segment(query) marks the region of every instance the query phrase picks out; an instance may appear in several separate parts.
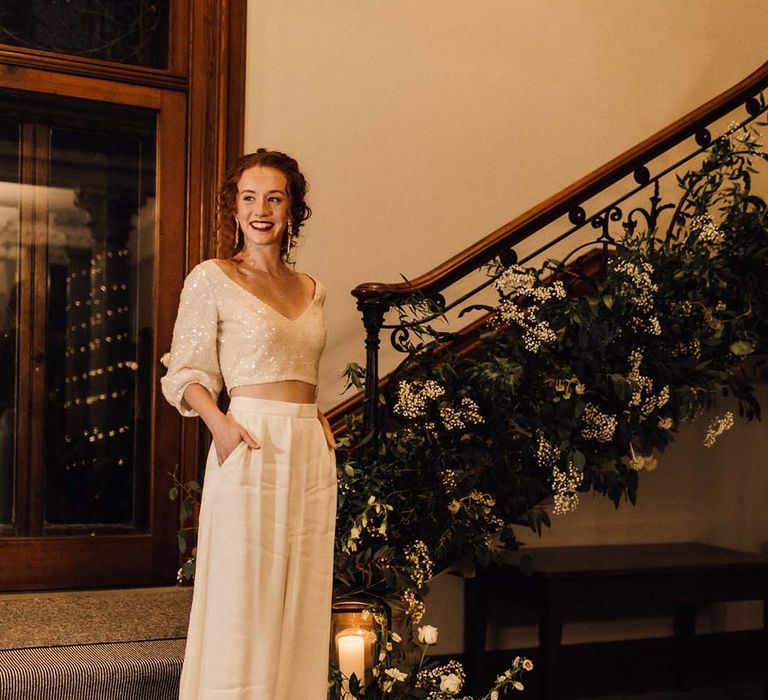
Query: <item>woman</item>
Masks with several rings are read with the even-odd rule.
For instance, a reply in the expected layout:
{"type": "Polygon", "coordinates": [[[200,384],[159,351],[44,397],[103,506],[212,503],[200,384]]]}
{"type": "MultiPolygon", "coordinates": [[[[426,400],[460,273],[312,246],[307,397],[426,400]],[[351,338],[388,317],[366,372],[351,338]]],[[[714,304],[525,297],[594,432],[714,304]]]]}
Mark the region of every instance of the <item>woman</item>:
{"type": "Polygon", "coordinates": [[[214,438],[207,460],[199,523],[195,585],[180,691],[180,699],[322,700],[326,699],[336,497],[335,443],[330,427],[315,405],[318,361],[326,340],[323,319],[324,286],[317,280],[293,270],[290,261],[298,231],[311,212],[305,201],[307,184],[295,160],[282,153],[261,149],[236,161],[219,193],[219,233],[232,232],[232,258],[207,260],[194,268],[184,282],[166,376],[162,380],[163,395],[185,416],[201,416],[214,438]],[[223,382],[232,398],[226,416],[216,404],[223,382]]]}

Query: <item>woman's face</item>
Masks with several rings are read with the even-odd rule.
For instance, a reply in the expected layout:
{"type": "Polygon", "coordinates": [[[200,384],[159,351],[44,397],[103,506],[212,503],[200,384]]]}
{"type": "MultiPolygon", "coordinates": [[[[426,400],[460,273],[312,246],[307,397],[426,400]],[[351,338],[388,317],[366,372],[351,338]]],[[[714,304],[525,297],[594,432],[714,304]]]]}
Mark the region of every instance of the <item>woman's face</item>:
{"type": "Polygon", "coordinates": [[[281,171],[271,167],[255,166],[244,171],[238,181],[238,188],[236,204],[236,215],[246,239],[246,245],[275,245],[279,246],[290,218],[290,205],[287,186],[287,178],[281,171]]]}

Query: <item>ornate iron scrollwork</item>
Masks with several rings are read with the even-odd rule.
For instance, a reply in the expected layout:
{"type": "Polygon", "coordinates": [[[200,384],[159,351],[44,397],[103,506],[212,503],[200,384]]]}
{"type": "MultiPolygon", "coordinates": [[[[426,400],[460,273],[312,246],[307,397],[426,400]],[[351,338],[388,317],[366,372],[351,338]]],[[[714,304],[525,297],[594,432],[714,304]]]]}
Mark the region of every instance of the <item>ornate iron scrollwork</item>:
{"type": "Polygon", "coordinates": [[[641,165],[634,168],[633,176],[636,182],[640,185],[646,185],[650,182],[650,178],[651,178],[649,169],[645,165],[641,165]]]}
{"type": "Polygon", "coordinates": [[[579,226],[583,224],[586,220],[586,212],[582,206],[576,206],[569,211],[568,214],[569,221],[575,226],[579,226]]]}
{"type": "Polygon", "coordinates": [[[696,131],[695,136],[695,140],[698,145],[704,148],[710,145],[712,138],[710,131],[706,127],[702,127],[696,131]]]}

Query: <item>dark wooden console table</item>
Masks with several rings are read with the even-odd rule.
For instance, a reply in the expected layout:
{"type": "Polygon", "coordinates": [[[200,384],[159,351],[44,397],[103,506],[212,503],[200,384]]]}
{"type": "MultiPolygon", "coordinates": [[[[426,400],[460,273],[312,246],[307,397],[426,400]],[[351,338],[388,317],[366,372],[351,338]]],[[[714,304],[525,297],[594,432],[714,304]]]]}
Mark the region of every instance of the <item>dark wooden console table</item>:
{"type": "MultiPolygon", "coordinates": [[[[768,557],[699,543],[576,547],[526,548],[517,553],[517,561],[526,554],[532,557],[532,574],[523,574],[516,565],[479,571],[477,577],[465,582],[465,662],[469,678],[475,677],[482,666],[488,618],[488,596],[492,594],[509,598],[517,604],[536,609],[539,622],[539,652],[534,672],[539,677],[540,697],[549,700],[561,697],[558,680],[563,622],[621,616],[634,617],[667,607],[674,613],[674,628],[680,673],[685,676],[690,654],[690,644],[696,634],[696,606],[707,603],[750,600],[763,600],[763,649],[768,649],[768,557]]],[[[764,691],[768,700],[768,656],[766,652],[764,691]]]]}

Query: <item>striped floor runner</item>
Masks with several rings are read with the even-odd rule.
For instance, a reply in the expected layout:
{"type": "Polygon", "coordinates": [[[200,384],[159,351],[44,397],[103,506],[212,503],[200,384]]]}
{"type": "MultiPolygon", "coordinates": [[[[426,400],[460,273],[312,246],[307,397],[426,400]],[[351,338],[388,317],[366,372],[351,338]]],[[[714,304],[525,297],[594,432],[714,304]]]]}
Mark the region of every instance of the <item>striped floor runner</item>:
{"type": "Polygon", "coordinates": [[[0,700],[176,700],[185,642],[184,638],[138,641],[0,650],[0,700]]]}

